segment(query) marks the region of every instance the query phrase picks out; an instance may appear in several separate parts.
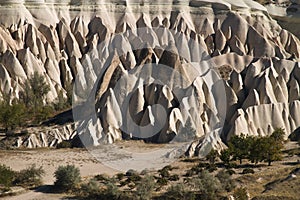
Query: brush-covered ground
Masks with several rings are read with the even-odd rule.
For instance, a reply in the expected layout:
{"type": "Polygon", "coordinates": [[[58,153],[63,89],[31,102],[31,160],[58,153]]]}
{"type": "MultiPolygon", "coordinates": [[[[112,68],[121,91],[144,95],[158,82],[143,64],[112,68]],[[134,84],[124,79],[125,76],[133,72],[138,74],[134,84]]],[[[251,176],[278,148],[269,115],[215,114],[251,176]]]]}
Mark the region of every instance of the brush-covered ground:
{"type": "MultiPolygon", "coordinates": [[[[161,169],[157,170],[150,169],[139,172],[132,170],[128,172],[120,172],[110,168],[100,163],[87,151],[83,149],[49,149],[27,150],[6,150],[0,151],[0,160],[2,165],[9,166],[12,170],[19,171],[33,164],[40,166],[45,170],[42,186],[33,188],[12,187],[10,192],[3,194],[3,199],[64,199],[68,198],[85,199],[106,199],[104,198],[134,199],[138,198],[143,199],[182,199],[186,198],[191,199],[226,199],[231,195],[235,196],[242,195],[246,192],[253,199],[259,200],[262,199],[299,199],[300,193],[300,149],[298,144],[294,142],[286,142],[282,161],[274,162],[269,166],[265,163],[252,164],[245,159],[240,166],[239,162],[233,162],[231,167],[225,167],[223,163],[217,159],[214,165],[205,159],[191,158],[182,158],[175,162],[161,169]],[[59,191],[53,185],[55,180],[54,175],[55,170],[60,166],[65,166],[68,165],[73,165],[80,170],[81,177],[81,182],[77,184],[75,188],[68,191],[59,191]]],[[[134,141],[125,141],[120,144],[127,148],[134,145],[134,141]]],[[[138,146],[148,148],[147,145],[140,142],[136,142],[138,146]]],[[[244,199],[241,197],[235,199],[244,199]]]]}

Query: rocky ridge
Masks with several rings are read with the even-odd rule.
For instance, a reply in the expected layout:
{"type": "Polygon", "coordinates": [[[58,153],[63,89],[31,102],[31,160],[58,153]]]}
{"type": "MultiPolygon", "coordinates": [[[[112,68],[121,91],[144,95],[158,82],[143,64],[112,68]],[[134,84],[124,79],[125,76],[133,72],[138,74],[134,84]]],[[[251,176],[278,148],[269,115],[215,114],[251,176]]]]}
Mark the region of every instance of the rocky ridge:
{"type": "Polygon", "coordinates": [[[34,1],[15,2],[20,12],[10,17],[14,9],[1,4],[0,51],[0,79],[1,93],[5,93],[17,98],[25,80],[35,71],[44,75],[51,89],[47,97],[48,103],[56,100],[58,92],[64,92],[68,84],[74,83],[74,102],[88,101],[94,108],[95,116],[91,115],[89,109],[79,110],[82,115],[76,123],[78,133],[87,144],[97,145],[102,142],[109,143],[125,138],[140,138],[135,133],[141,132],[146,125],[153,124],[146,130],[151,133],[157,124],[163,128],[155,134],[144,139],[153,142],[168,142],[178,135],[189,120],[196,136],[202,139],[191,146],[191,155],[197,152],[205,153],[210,145],[218,149],[233,135],[243,133],[253,135],[268,135],[277,127],[285,128],[287,135],[300,126],[299,109],[299,62],[300,43],[297,37],[280,27],[269,15],[264,7],[252,1],[180,1],[163,5],[146,2],[142,5],[127,1],[118,4],[105,2],[85,4],[80,1],[74,4],[63,1],[42,3],[34,1]],[[155,82],[157,78],[154,68],[145,74],[149,79],[141,88],[135,85],[142,77],[141,73],[136,76],[130,76],[132,72],[143,70],[140,66],[144,66],[150,63],[159,64],[170,67],[172,71],[167,73],[173,84],[160,85],[155,82]],[[131,97],[128,111],[137,126],[128,127],[127,117],[124,120],[121,90],[131,97]],[[166,109],[166,123],[159,124],[163,119],[156,119],[157,103],[166,109]],[[184,77],[184,82],[176,82],[177,73],[184,77]],[[177,92],[176,87],[185,88],[177,92]]]}

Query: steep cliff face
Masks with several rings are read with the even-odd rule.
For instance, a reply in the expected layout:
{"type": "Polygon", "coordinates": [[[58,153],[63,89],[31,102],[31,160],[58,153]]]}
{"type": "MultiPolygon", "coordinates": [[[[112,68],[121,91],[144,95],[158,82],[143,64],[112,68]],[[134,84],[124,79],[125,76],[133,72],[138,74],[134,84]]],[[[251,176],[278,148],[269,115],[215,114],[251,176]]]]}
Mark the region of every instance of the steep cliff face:
{"type": "Polygon", "coordinates": [[[300,126],[299,109],[299,64],[300,42],[294,35],[283,29],[271,18],[264,7],[253,1],[211,1],[193,0],[161,3],[153,1],[140,3],[131,1],[113,2],[60,1],[50,2],[34,1],[12,2],[14,7],[5,1],[1,2],[0,53],[0,91],[17,98],[24,85],[24,81],[35,71],[43,74],[51,89],[47,97],[48,102],[55,101],[59,92],[65,93],[66,86],[74,82],[74,105],[78,105],[74,111],[78,133],[87,145],[97,145],[102,142],[110,143],[123,138],[144,139],[148,141],[163,143],[174,139],[185,140],[196,137],[202,139],[191,146],[190,155],[197,151],[204,155],[208,145],[222,149],[221,137],[225,141],[235,134],[268,135],[277,127],[283,127],[288,134],[300,126]],[[187,123],[196,132],[185,136],[187,123]]]}

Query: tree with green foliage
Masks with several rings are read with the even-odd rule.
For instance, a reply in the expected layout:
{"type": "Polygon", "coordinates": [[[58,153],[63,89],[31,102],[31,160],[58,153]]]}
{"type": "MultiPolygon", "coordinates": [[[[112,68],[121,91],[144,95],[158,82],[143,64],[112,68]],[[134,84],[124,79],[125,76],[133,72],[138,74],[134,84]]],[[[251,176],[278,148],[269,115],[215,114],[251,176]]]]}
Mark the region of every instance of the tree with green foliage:
{"type": "Polygon", "coordinates": [[[35,73],[25,82],[24,86],[24,90],[21,96],[21,98],[26,106],[27,108],[31,108],[33,110],[34,114],[37,113],[38,109],[41,108],[44,104],[44,100],[50,89],[49,85],[46,82],[43,75],[41,75],[37,72],[33,72],[35,73]]]}
{"type": "Polygon", "coordinates": [[[239,160],[241,165],[243,159],[247,159],[249,154],[250,148],[252,144],[253,140],[253,137],[247,137],[243,134],[239,135],[241,136],[236,135],[232,137],[231,138],[228,145],[231,152],[232,152],[233,160],[239,160]]]}
{"type": "Polygon", "coordinates": [[[269,167],[273,161],[278,161],[282,159],[282,150],[284,147],[284,136],[285,134],[283,129],[279,128],[280,129],[275,129],[275,130],[270,136],[254,138],[250,148],[249,157],[251,161],[251,162],[256,163],[264,161],[268,163],[269,167]]]}
{"type": "Polygon", "coordinates": [[[258,137],[254,139],[250,148],[249,155],[249,160],[253,163],[257,164],[258,162],[262,162],[264,159],[265,149],[268,145],[268,141],[266,137],[258,137]]]}
{"type": "Polygon", "coordinates": [[[206,158],[209,162],[210,164],[214,165],[216,161],[217,157],[218,159],[219,154],[216,150],[212,149],[206,156],[206,158]]]}
{"type": "Polygon", "coordinates": [[[60,190],[65,191],[71,190],[75,188],[80,182],[81,181],[81,177],[79,168],[78,168],[73,165],[69,165],[65,166],[59,166],[57,170],[56,170],[54,174],[56,179],[55,183],[54,183],[60,190]]]}
{"type": "Polygon", "coordinates": [[[266,139],[267,141],[263,144],[265,144],[264,151],[264,155],[263,160],[268,163],[269,167],[273,161],[278,161],[282,160],[282,153],[283,145],[284,144],[280,143],[272,137],[267,137],[266,139]]]}
{"type": "Polygon", "coordinates": [[[229,166],[230,165],[231,155],[232,155],[230,149],[228,148],[229,149],[225,149],[221,151],[219,157],[224,164],[225,165],[229,166]]]}
{"type": "Polygon", "coordinates": [[[26,108],[24,104],[23,104],[18,101],[13,101],[10,105],[9,101],[2,101],[4,102],[0,102],[0,124],[2,124],[6,131],[9,129],[13,130],[18,126],[20,126],[24,124],[26,108]]]}

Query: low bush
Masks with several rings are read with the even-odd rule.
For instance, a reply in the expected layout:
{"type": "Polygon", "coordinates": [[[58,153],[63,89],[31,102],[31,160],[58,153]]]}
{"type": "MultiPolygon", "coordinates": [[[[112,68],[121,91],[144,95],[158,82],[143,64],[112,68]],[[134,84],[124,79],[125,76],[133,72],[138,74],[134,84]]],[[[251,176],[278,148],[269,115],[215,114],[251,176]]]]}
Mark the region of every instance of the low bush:
{"type": "Polygon", "coordinates": [[[167,185],[169,181],[167,180],[169,179],[160,177],[158,178],[157,179],[157,183],[161,186],[167,185]]]}
{"type": "Polygon", "coordinates": [[[178,181],[180,179],[179,176],[180,175],[175,174],[173,176],[172,174],[169,178],[170,181],[178,181]]]}
{"type": "Polygon", "coordinates": [[[56,179],[55,183],[54,183],[56,187],[60,190],[64,191],[68,191],[73,189],[80,183],[81,179],[80,171],[79,168],[78,168],[73,165],[68,165],[66,166],[59,166],[57,170],[56,170],[54,174],[56,179]]]}
{"type": "Polygon", "coordinates": [[[0,165],[0,185],[3,185],[5,187],[10,187],[12,184],[14,180],[15,174],[15,173],[11,168],[4,165],[0,165]]]}
{"type": "Polygon", "coordinates": [[[187,188],[184,184],[180,183],[181,184],[174,185],[168,188],[166,193],[165,193],[161,199],[172,200],[192,200],[196,199],[196,197],[194,193],[187,189],[187,188]]]}
{"type": "Polygon", "coordinates": [[[33,187],[40,186],[42,183],[42,177],[45,173],[45,172],[42,167],[37,167],[36,165],[32,165],[26,169],[22,170],[16,174],[15,184],[18,185],[20,185],[24,187],[33,187]]]}
{"type": "Polygon", "coordinates": [[[168,168],[164,168],[158,171],[160,176],[163,178],[169,178],[170,177],[170,173],[168,168]]]}
{"type": "Polygon", "coordinates": [[[106,174],[98,174],[100,175],[96,175],[95,178],[94,176],[95,180],[102,182],[105,182],[103,183],[108,182],[112,181],[112,178],[110,177],[106,174]]]}
{"type": "Polygon", "coordinates": [[[243,168],[242,174],[254,174],[255,172],[253,169],[249,168],[245,168],[244,170],[243,168]]]}
{"type": "Polygon", "coordinates": [[[247,189],[243,187],[239,187],[241,188],[237,188],[234,192],[233,196],[235,200],[247,200],[249,199],[247,189]]]}
{"type": "Polygon", "coordinates": [[[122,173],[118,173],[116,176],[119,181],[123,180],[125,175],[122,173]]]}
{"type": "Polygon", "coordinates": [[[231,192],[235,187],[236,186],[234,180],[231,179],[231,174],[230,174],[226,171],[223,170],[219,172],[216,176],[219,180],[224,190],[228,192],[231,192]]]}
{"type": "Polygon", "coordinates": [[[66,140],[62,141],[62,142],[57,144],[56,148],[58,149],[67,148],[72,148],[72,142],[71,141],[67,141],[66,140]]]}
{"type": "Polygon", "coordinates": [[[136,170],[130,169],[126,172],[125,176],[126,175],[127,176],[138,175],[138,172],[136,170]]]}
{"type": "Polygon", "coordinates": [[[99,186],[98,182],[92,179],[93,180],[91,180],[87,183],[81,184],[80,190],[76,192],[82,197],[90,199],[97,199],[98,197],[101,193],[100,184],[99,186]]]}
{"type": "Polygon", "coordinates": [[[221,192],[222,187],[219,180],[211,174],[206,170],[203,170],[202,172],[198,174],[198,176],[191,179],[190,180],[188,183],[191,187],[192,189],[200,194],[201,194],[201,199],[206,200],[213,200],[218,199],[220,190],[221,192]]]}
{"type": "Polygon", "coordinates": [[[152,198],[153,192],[155,188],[156,185],[155,180],[153,176],[147,175],[139,182],[136,188],[136,194],[139,199],[144,200],[148,200],[152,198]]]}

